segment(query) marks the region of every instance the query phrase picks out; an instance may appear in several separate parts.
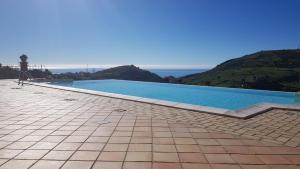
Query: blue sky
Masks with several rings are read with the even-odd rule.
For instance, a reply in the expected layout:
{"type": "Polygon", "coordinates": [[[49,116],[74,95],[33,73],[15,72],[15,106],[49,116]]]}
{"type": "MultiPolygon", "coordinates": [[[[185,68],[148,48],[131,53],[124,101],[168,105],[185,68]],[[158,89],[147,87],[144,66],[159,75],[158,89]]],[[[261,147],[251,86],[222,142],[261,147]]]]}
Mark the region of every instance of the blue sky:
{"type": "Polygon", "coordinates": [[[28,54],[31,64],[72,65],[90,64],[99,65],[121,65],[125,64],[170,66],[177,67],[210,67],[229,59],[261,50],[295,48],[300,44],[300,0],[295,0],[0,0],[0,62],[6,64],[18,64],[18,57],[23,53],[28,54]]]}

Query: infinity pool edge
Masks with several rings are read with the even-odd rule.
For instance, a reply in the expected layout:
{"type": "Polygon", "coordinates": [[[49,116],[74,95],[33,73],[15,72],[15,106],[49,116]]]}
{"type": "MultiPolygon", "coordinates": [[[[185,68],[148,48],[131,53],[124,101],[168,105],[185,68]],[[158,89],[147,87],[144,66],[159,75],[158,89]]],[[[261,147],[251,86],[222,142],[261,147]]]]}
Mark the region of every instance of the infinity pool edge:
{"type": "Polygon", "coordinates": [[[26,82],[26,84],[37,86],[50,88],[62,90],[82,93],[96,95],[105,97],[114,98],[132,101],[144,103],[157,105],[170,107],[193,111],[218,115],[237,118],[242,119],[247,119],[255,116],[262,113],[269,111],[273,109],[300,110],[300,106],[269,103],[259,103],[249,107],[237,110],[232,110],[212,107],[195,105],[183,103],[154,99],[146,98],[121,94],[110,93],[108,92],[104,92],[92,90],[61,86],[44,83],[26,82]]]}

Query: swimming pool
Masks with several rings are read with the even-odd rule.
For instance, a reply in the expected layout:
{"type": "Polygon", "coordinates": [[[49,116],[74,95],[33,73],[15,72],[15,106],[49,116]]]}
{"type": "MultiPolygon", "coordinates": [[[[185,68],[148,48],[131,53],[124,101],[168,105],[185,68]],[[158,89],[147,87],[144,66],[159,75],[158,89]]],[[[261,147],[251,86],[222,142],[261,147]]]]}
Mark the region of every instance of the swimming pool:
{"type": "Polygon", "coordinates": [[[255,104],[265,102],[279,104],[289,104],[300,105],[300,98],[295,96],[295,93],[291,92],[284,92],[270,91],[256,90],[232,88],[202,86],[174,84],[162,83],[144,82],[121,80],[86,80],[82,81],[60,82],[51,84],[62,86],[106,92],[147,98],[163,100],[196,105],[220,108],[232,110],[236,110],[249,107],[255,104]]]}

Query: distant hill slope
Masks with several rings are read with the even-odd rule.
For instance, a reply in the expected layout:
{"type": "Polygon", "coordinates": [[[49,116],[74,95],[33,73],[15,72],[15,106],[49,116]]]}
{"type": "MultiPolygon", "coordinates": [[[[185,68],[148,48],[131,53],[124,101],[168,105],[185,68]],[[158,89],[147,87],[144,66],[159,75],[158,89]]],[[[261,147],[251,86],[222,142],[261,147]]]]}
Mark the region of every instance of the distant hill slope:
{"type": "Polygon", "coordinates": [[[120,66],[108,69],[93,73],[92,76],[93,79],[112,79],[131,80],[140,81],[159,82],[163,82],[164,80],[159,76],[153,73],[139,68],[133,65],[127,65],[123,66],[120,66]]]}
{"type": "Polygon", "coordinates": [[[300,50],[273,50],[271,51],[263,51],[248,55],[238,58],[229,60],[223,63],[208,71],[201,73],[190,75],[183,77],[177,79],[177,82],[186,84],[205,85],[217,86],[250,88],[259,89],[273,90],[296,91],[300,91],[300,50]]]}

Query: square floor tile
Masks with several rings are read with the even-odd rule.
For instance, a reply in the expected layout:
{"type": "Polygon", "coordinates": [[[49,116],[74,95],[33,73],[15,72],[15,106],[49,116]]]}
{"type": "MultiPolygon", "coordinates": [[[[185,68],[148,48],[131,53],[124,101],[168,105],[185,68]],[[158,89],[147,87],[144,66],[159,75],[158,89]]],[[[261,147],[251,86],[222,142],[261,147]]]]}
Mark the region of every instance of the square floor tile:
{"type": "Polygon", "coordinates": [[[153,163],[153,168],[151,169],[182,169],[181,164],[177,163],[153,163]]]}
{"type": "Polygon", "coordinates": [[[198,145],[176,145],[177,151],[180,152],[200,152],[200,149],[198,145]]]}
{"type": "Polygon", "coordinates": [[[229,163],[237,163],[229,156],[231,155],[225,154],[205,154],[206,159],[210,162],[208,163],[222,163],[220,164],[229,163]]]}
{"type": "Polygon", "coordinates": [[[207,161],[204,155],[200,153],[179,153],[179,157],[181,162],[186,162],[201,163],[207,163],[207,161]]]}
{"type": "Polygon", "coordinates": [[[92,151],[76,151],[72,156],[70,160],[96,160],[100,152],[92,151]]]}
{"type": "Polygon", "coordinates": [[[156,152],[177,152],[175,145],[169,145],[157,144],[153,144],[153,151],[156,152]]]}
{"type": "Polygon", "coordinates": [[[59,169],[64,163],[64,161],[55,161],[43,160],[39,160],[38,162],[33,165],[30,169],[59,169]]]}
{"type": "Polygon", "coordinates": [[[253,155],[248,155],[236,154],[232,154],[231,156],[233,160],[235,160],[237,163],[242,164],[263,164],[263,163],[257,156],[253,155]]]}
{"type": "Polygon", "coordinates": [[[63,166],[61,169],[90,169],[93,163],[94,162],[86,161],[67,161],[63,166]]]}
{"type": "Polygon", "coordinates": [[[36,163],[36,160],[11,160],[7,162],[0,167],[2,169],[26,169],[30,167],[35,161],[36,163]]]}
{"type": "MultiPolygon", "coordinates": [[[[205,164],[193,163],[182,163],[182,165],[183,169],[212,169],[209,164],[205,164]]],[[[225,167],[224,169],[226,169],[225,167]]]]}
{"type": "Polygon", "coordinates": [[[129,151],[137,151],[135,152],[139,151],[143,151],[144,152],[153,150],[152,149],[152,145],[150,144],[129,144],[128,152],[129,151]]]}
{"type": "Polygon", "coordinates": [[[26,150],[22,152],[22,153],[15,157],[17,159],[40,159],[50,150],[26,150]]]}
{"type": "Polygon", "coordinates": [[[292,163],[283,157],[279,155],[258,155],[257,157],[266,164],[292,164],[292,163]]]}
{"type": "Polygon", "coordinates": [[[178,154],[176,153],[153,153],[153,161],[160,162],[179,162],[178,154]]]}
{"type": "Polygon", "coordinates": [[[152,164],[150,163],[152,162],[125,162],[122,169],[151,169],[152,164]]]}
{"type": "Polygon", "coordinates": [[[152,161],[152,153],[150,152],[127,152],[127,154],[125,160],[126,161],[152,161]]]}
{"type": "Polygon", "coordinates": [[[15,142],[11,144],[4,148],[11,149],[26,149],[30,147],[31,146],[37,142],[15,142]]]}
{"type": "Polygon", "coordinates": [[[69,143],[63,142],[61,143],[54,148],[54,150],[77,150],[78,148],[82,143],[69,143]]]}
{"type": "Polygon", "coordinates": [[[129,143],[131,138],[132,137],[111,137],[108,142],[109,143],[129,143]]]}
{"type": "Polygon", "coordinates": [[[43,157],[43,159],[52,160],[65,160],[69,159],[69,158],[73,153],[75,151],[58,151],[52,150],[54,151],[51,151],[43,157]]]}
{"type": "Polygon", "coordinates": [[[79,149],[80,150],[88,150],[101,151],[103,149],[104,145],[102,142],[102,144],[100,143],[83,143],[79,149]]]}
{"type": "Polygon", "coordinates": [[[122,162],[105,162],[97,161],[94,165],[92,169],[122,169],[122,162]]]}
{"type": "Polygon", "coordinates": [[[175,144],[174,139],[172,138],[153,138],[153,144],[175,144]]]}
{"type": "Polygon", "coordinates": [[[103,151],[127,151],[128,145],[129,144],[106,144],[106,145],[103,151]]]}
{"type": "Polygon", "coordinates": [[[124,161],[125,156],[126,152],[102,152],[99,157],[98,160],[103,161],[124,161]]]}
{"type": "Polygon", "coordinates": [[[42,149],[49,150],[54,148],[58,143],[44,142],[37,142],[37,143],[29,148],[30,149],[42,149]]]}

